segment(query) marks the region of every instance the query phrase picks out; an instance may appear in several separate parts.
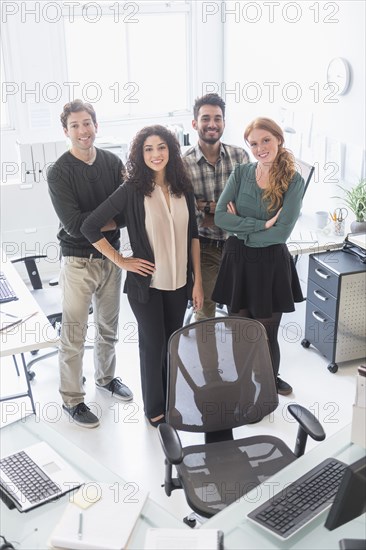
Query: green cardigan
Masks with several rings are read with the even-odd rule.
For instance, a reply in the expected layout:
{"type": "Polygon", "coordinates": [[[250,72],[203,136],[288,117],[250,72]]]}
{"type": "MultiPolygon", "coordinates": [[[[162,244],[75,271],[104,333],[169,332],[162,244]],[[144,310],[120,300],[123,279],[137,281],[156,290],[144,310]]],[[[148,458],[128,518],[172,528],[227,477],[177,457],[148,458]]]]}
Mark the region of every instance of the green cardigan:
{"type": "Polygon", "coordinates": [[[249,163],[237,166],[230,176],[216,206],[215,219],[216,225],[242,240],[248,247],[267,247],[271,245],[285,243],[289,237],[298,218],[301,207],[304,188],[304,181],[300,174],[296,172],[283,198],[282,210],[275,225],[268,229],[264,229],[266,221],[274,216],[277,210],[269,212],[267,210],[268,203],[262,200],[263,191],[256,183],[255,171],[257,163],[249,163]],[[231,201],[235,203],[238,215],[227,213],[227,204],[231,201]]]}

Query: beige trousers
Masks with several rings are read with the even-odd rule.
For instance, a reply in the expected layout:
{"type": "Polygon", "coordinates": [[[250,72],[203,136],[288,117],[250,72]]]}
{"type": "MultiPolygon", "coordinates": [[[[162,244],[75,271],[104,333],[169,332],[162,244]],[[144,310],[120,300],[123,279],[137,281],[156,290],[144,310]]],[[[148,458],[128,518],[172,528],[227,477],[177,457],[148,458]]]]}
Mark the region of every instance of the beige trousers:
{"type": "Polygon", "coordinates": [[[71,256],[63,258],[60,277],[60,284],[62,292],[62,317],[61,340],[59,355],[60,383],[60,392],[66,406],[72,407],[84,401],[85,392],[83,388],[83,362],[84,348],[87,336],[89,309],[91,302],[93,305],[93,327],[91,341],[86,342],[94,346],[94,356],[95,382],[99,385],[106,385],[114,378],[116,362],[115,349],[117,338],[121,283],[121,270],[107,259],[91,258],[79,258],[71,256]]]}

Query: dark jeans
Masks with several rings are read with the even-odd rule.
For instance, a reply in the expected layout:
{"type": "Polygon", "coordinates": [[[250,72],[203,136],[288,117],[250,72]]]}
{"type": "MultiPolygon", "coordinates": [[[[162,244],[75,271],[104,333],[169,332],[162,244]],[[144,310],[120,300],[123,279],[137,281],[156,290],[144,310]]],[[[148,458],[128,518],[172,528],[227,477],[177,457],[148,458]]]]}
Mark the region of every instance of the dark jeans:
{"type": "Polygon", "coordinates": [[[141,303],[128,297],[129,302],[138,324],[141,383],[145,415],[151,419],[165,412],[166,404],[167,362],[167,343],[171,334],[182,326],[187,305],[187,293],[186,286],[174,291],[164,291],[151,288],[148,303],[141,303]]]}

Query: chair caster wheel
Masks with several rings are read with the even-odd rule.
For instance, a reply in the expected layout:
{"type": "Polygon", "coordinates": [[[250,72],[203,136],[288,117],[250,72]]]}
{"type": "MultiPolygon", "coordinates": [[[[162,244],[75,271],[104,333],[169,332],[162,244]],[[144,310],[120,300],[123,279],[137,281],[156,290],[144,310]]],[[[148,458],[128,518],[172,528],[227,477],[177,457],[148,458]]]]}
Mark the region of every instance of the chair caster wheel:
{"type": "Polygon", "coordinates": [[[35,372],[31,371],[28,371],[27,374],[29,381],[32,381],[35,377],[35,372]]]}
{"type": "Polygon", "coordinates": [[[183,517],[183,522],[191,528],[194,528],[196,525],[196,520],[192,518],[192,519],[189,517],[185,517],[184,519],[183,517]]]}
{"type": "Polygon", "coordinates": [[[309,348],[310,344],[310,342],[308,340],[304,339],[301,342],[302,347],[306,348],[305,349],[309,348]]]}
{"type": "Polygon", "coordinates": [[[327,368],[328,368],[328,370],[332,373],[336,373],[338,370],[338,365],[336,363],[333,363],[329,364],[327,368]]]}

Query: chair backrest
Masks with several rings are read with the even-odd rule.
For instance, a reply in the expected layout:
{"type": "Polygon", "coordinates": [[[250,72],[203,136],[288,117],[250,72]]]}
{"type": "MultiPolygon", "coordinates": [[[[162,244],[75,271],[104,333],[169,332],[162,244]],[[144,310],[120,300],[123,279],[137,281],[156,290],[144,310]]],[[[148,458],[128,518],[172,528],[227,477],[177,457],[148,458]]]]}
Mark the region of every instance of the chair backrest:
{"type": "Polygon", "coordinates": [[[33,256],[28,256],[17,258],[11,260],[12,263],[17,263],[22,262],[25,264],[31,285],[34,290],[42,289],[43,287],[42,282],[36,262],[40,260],[39,259],[48,257],[44,254],[33,256]]]}
{"type": "Polygon", "coordinates": [[[206,433],[230,429],[257,421],[276,409],[278,402],[277,393],[266,331],[260,322],[250,319],[235,317],[224,317],[208,319],[182,327],[171,336],[168,345],[168,385],[166,414],[168,423],[178,430],[206,433]]]}
{"type": "Polygon", "coordinates": [[[303,195],[304,196],[308,188],[310,182],[313,176],[315,170],[314,166],[306,162],[299,159],[296,159],[295,163],[296,165],[296,170],[300,173],[303,178],[305,182],[304,190],[303,195]]]}

